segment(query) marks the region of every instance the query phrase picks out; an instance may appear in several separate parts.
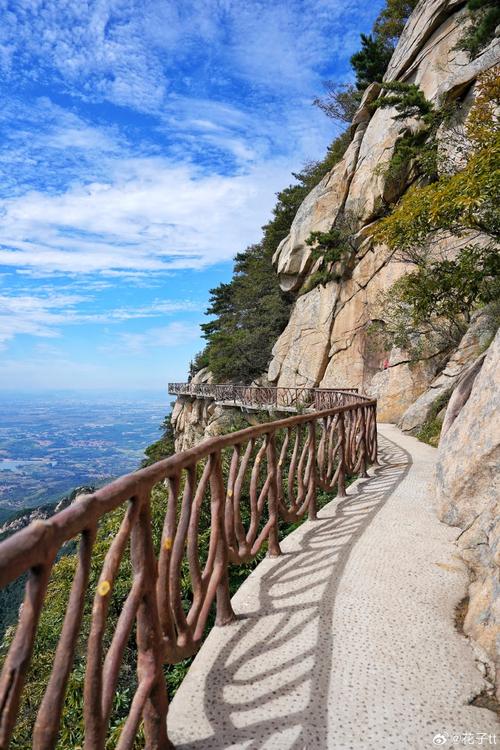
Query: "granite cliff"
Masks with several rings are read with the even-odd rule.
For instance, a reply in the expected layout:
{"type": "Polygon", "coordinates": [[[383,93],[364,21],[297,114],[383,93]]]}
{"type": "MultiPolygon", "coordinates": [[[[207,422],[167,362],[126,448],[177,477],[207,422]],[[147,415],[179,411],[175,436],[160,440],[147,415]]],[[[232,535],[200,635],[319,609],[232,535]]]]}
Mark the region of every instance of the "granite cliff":
{"type": "MultiPolygon", "coordinates": [[[[432,356],[415,361],[405,350],[375,346],[369,329],[373,321],[383,324],[378,303],[380,295],[412,268],[398,258],[398,253],[373,239],[373,229],[378,221],[416,179],[410,168],[404,179],[395,181],[387,175],[387,166],[403,133],[420,128],[418,122],[400,120],[394,107],[375,108],[371,106],[381,91],[379,83],[367,87],[350,127],[351,140],[342,159],[323,178],[300,205],[288,234],[278,247],[273,260],[282,289],[299,292],[286,327],[274,345],[268,371],[262,374],[262,381],[278,386],[340,387],[355,386],[378,399],[378,420],[399,423],[402,429],[414,432],[424,423],[443,394],[448,397],[461,374],[492,339],[497,322],[484,314],[477,316],[452,357],[432,356]],[[353,251],[347,261],[337,264],[331,281],[304,292],[317,267],[308,238],[312,232],[327,231],[341,217],[349,220],[353,251]]],[[[456,0],[420,0],[401,34],[384,79],[416,84],[434,107],[457,104],[457,116],[452,125],[443,124],[438,131],[438,145],[444,161],[454,169],[460,168],[461,156],[450,131],[462,127],[476,96],[478,77],[500,62],[500,41],[496,38],[474,59],[456,47],[468,17],[464,1],[456,0]]],[[[212,403],[180,397],[172,414],[180,449],[222,430],[226,420],[224,410],[212,403]]],[[[433,253],[453,255],[464,243],[464,238],[445,235],[434,242],[433,253]]],[[[195,376],[201,383],[211,375],[203,370],[195,376]]]]}
{"type": "MultiPolygon", "coordinates": [[[[406,182],[396,184],[388,178],[385,170],[398,140],[409,125],[397,118],[394,108],[374,109],[369,106],[380,92],[379,84],[371,84],[351,125],[351,142],[343,158],[308,196],[299,209],[290,231],[277,250],[274,261],[283,289],[299,289],[314,271],[314,258],[306,240],[312,231],[327,231],[341,214],[348,215],[355,232],[353,257],[339,272],[339,279],[317,287],[299,297],[293,309],[288,326],[275,344],[268,379],[279,386],[303,385],[324,387],[357,386],[378,399],[379,420],[415,426],[425,418],[426,410],[421,408],[418,417],[405,421],[405,412],[428,388],[443,369],[444,363],[438,357],[411,363],[407,353],[394,348],[388,351],[374,350],[368,328],[377,313],[377,298],[399,277],[408,272],[408,265],[395,259],[394,252],[372,240],[371,229],[388,205],[402,195],[411,181],[411,170],[406,182]]],[[[384,79],[417,84],[429,101],[438,106],[461,99],[460,115],[462,122],[474,100],[476,78],[500,60],[500,43],[496,39],[474,61],[456,47],[466,16],[464,3],[451,0],[434,0],[419,3],[402,33],[384,79]]],[[[477,353],[468,340],[464,345],[468,355],[452,362],[454,377],[477,353]]],[[[463,239],[444,237],[434,251],[452,253],[463,239]]],[[[440,147],[448,149],[447,159],[457,162],[459,155],[450,152],[448,130],[444,126],[438,135],[440,147]]]]}
{"type": "Polygon", "coordinates": [[[444,522],[459,529],[457,542],[460,553],[470,569],[471,583],[469,590],[469,603],[464,623],[464,631],[474,640],[481,662],[486,665],[492,682],[496,679],[498,700],[500,700],[500,577],[500,398],[500,331],[486,352],[464,371],[447,408],[438,453],[436,484],[439,517],[444,522]]]}

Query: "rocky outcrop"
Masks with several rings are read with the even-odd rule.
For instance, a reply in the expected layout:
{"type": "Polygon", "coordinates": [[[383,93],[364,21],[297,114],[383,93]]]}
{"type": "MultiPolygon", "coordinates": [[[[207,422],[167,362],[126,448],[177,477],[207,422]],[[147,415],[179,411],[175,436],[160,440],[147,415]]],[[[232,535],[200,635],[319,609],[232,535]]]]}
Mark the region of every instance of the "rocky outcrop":
{"type": "MultiPolygon", "coordinates": [[[[178,396],[171,414],[171,420],[175,438],[175,447],[178,452],[192,447],[205,439],[261,423],[261,409],[234,407],[225,403],[218,403],[211,397],[178,396]]],[[[191,382],[195,384],[213,383],[213,377],[209,370],[205,368],[195,374],[191,382]]],[[[271,408],[271,419],[279,419],[291,415],[271,408]]],[[[252,382],[253,386],[268,386],[268,382],[263,376],[252,382]]]]}
{"type": "Polygon", "coordinates": [[[361,120],[355,131],[353,139],[341,161],[332,169],[308,195],[299,208],[292,225],[290,233],[280,244],[273,258],[280,280],[281,287],[286,291],[297,290],[311,267],[311,248],[305,243],[312,231],[328,231],[339,214],[345,202],[358,160],[359,150],[367,124],[366,120],[361,120]]]}
{"type": "Polygon", "coordinates": [[[456,350],[451,356],[444,369],[432,382],[429,389],[424,392],[404,413],[398,425],[403,431],[412,432],[420,429],[434,409],[435,405],[451,394],[455,386],[465,371],[477,358],[494,335],[497,325],[497,321],[487,308],[483,308],[475,314],[467,331],[456,350]]]}
{"type": "Polygon", "coordinates": [[[427,0],[418,4],[407,23],[401,35],[385,75],[386,80],[395,80],[403,78],[409,67],[415,60],[419,52],[428,47],[426,43],[433,34],[453,12],[465,4],[464,0],[427,0]]]}
{"type": "Polygon", "coordinates": [[[500,405],[500,331],[490,346],[477,375],[468,388],[470,395],[456,416],[454,404],[450,402],[448,409],[454,411],[454,419],[447,421],[449,425],[439,445],[436,485],[439,517],[446,523],[461,529],[457,542],[460,552],[471,572],[470,601],[464,624],[464,630],[475,642],[490,667],[497,670],[497,693],[500,700],[500,682],[498,678],[500,665],[500,405]]]}
{"type": "MultiPolygon", "coordinates": [[[[175,435],[175,445],[176,451],[185,450],[195,445],[205,438],[225,433],[230,429],[235,415],[240,411],[236,409],[232,410],[217,405],[213,399],[187,396],[178,396],[171,414],[171,421],[175,435]]],[[[213,375],[206,367],[195,374],[191,382],[195,384],[213,383],[213,375]]]]}
{"type": "Polygon", "coordinates": [[[85,485],[77,488],[56,502],[34,507],[29,509],[25,509],[16,513],[10,518],[0,525],[0,541],[5,538],[24,528],[34,521],[46,520],[75,502],[80,495],[89,494],[95,491],[95,487],[85,485]]]}
{"type": "Polygon", "coordinates": [[[233,409],[217,405],[212,399],[194,397],[178,396],[171,417],[175,435],[175,445],[176,451],[182,451],[194,446],[203,439],[226,433],[232,428],[235,419],[241,419],[241,412],[238,408],[233,409]]]}
{"type": "MultiPolygon", "coordinates": [[[[376,305],[381,294],[410,267],[395,261],[385,247],[373,243],[370,236],[373,225],[388,203],[395,202],[409,183],[396,184],[386,175],[386,168],[399,138],[406,129],[419,127],[417,123],[396,120],[392,109],[372,109],[369,104],[380,93],[377,84],[367,90],[352,126],[352,141],[344,157],[306,198],[297,213],[289,234],[278,247],[274,260],[283,290],[299,289],[312,271],[311,248],[305,243],[312,231],[328,231],[336,221],[347,218],[355,233],[355,255],[342,277],[301,296],[293,308],[288,326],[275,344],[268,378],[277,386],[358,386],[379,399],[379,419],[398,422],[413,403],[433,385],[438,390],[457,369],[462,353],[452,362],[444,380],[435,381],[443,361],[431,360],[414,365],[402,351],[375,351],[368,331],[374,318],[381,319],[376,305]]],[[[469,91],[463,111],[465,116],[473,100],[475,77],[500,60],[500,44],[495,42],[471,63],[466,54],[455,48],[466,19],[464,3],[456,0],[426,0],[419,3],[400,39],[385,78],[417,83],[429,99],[437,103],[469,91]]],[[[462,241],[448,237],[441,239],[434,249],[436,253],[453,254],[462,241]]],[[[406,419],[405,429],[413,429],[427,408],[425,399],[406,419]]],[[[454,143],[444,127],[440,136],[449,157],[454,143]]]]}

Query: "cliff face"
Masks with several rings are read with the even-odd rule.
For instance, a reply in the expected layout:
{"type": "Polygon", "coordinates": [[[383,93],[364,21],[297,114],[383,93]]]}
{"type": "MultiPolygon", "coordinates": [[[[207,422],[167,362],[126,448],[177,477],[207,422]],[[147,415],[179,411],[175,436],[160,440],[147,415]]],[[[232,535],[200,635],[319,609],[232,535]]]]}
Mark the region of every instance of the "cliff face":
{"type": "Polygon", "coordinates": [[[480,658],[490,665],[490,678],[497,676],[497,696],[500,701],[500,537],[500,441],[500,331],[484,356],[471,366],[467,375],[457,387],[447,409],[438,455],[436,486],[440,519],[461,530],[457,541],[461,554],[471,570],[470,601],[464,624],[464,631],[473,638],[480,650],[480,658]]]}
{"type": "MultiPolygon", "coordinates": [[[[226,432],[230,429],[232,415],[229,410],[219,407],[211,400],[185,396],[178,396],[173,409],[171,417],[175,435],[175,446],[177,451],[188,449],[206,437],[210,437],[226,432]]],[[[213,377],[207,369],[202,369],[193,376],[192,383],[213,383],[213,377]]]]}
{"type": "MultiPolygon", "coordinates": [[[[352,258],[339,271],[339,277],[298,297],[286,328],[274,345],[273,354],[265,381],[278,386],[357,387],[378,399],[379,421],[398,422],[403,429],[415,430],[422,425],[437,399],[450,391],[462,372],[491,338],[492,330],[486,319],[475,321],[459,348],[447,364],[437,357],[413,363],[406,352],[396,349],[381,351],[367,332],[370,323],[384,315],[377,308],[378,296],[412,268],[394,258],[394,252],[372,240],[372,230],[385,209],[405,192],[411,180],[397,184],[385,174],[398,140],[408,128],[418,129],[418,123],[397,119],[395,108],[370,108],[380,92],[379,84],[373,83],[367,89],[351,127],[351,141],[343,158],[306,197],[295,216],[289,235],[280,243],[273,260],[283,290],[298,290],[316,269],[307,240],[312,231],[328,231],[338,217],[348,218],[350,232],[354,235],[352,258]]],[[[500,61],[500,43],[498,39],[471,62],[467,53],[455,49],[467,17],[464,0],[422,0],[415,9],[400,38],[385,76],[387,80],[418,84],[425,96],[437,106],[461,99],[459,119],[451,128],[460,127],[475,99],[477,77],[500,61]]],[[[189,447],[201,439],[225,431],[230,420],[227,409],[206,400],[179,397],[172,415],[179,449],[189,447]]],[[[461,158],[451,133],[442,125],[439,132],[439,147],[448,163],[460,168],[461,158]]],[[[465,240],[444,236],[434,244],[435,253],[452,255],[465,240]]],[[[211,376],[205,370],[195,376],[202,382],[211,376]]]]}
{"type": "MultiPolygon", "coordinates": [[[[259,423],[258,414],[254,411],[244,411],[240,408],[217,404],[213,399],[187,396],[178,396],[173,409],[171,417],[175,435],[175,447],[178,452],[190,448],[206,438],[212,437],[226,433],[237,428],[242,429],[251,425],[259,423]]],[[[213,383],[213,375],[205,368],[195,374],[192,380],[192,384],[213,383]]],[[[279,418],[280,414],[276,413],[274,418],[279,418]]]]}
{"type": "MultiPolygon", "coordinates": [[[[409,125],[395,118],[395,108],[370,110],[369,105],[379,94],[379,84],[373,84],[367,89],[352,126],[352,140],[343,158],[307,197],[299,209],[289,233],[276,252],[274,262],[283,290],[297,290],[316,268],[306,241],[312,231],[328,231],[338,216],[347,216],[355,234],[355,253],[347,268],[341,269],[341,279],[318,287],[298,298],[286,329],[275,344],[268,379],[278,386],[314,386],[327,387],[356,386],[378,399],[380,420],[396,422],[433,381],[444,363],[431,359],[413,365],[403,350],[375,351],[366,330],[376,314],[377,298],[399,277],[409,270],[408,265],[395,261],[393,254],[383,245],[375,244],[370,235],[373,225],[387,204],[394,202],[407,189],[408,183],[396,185],[384,175],[398,139],[409,125]]],[[[455,49],[465,21],[464,3],[451,0],[426,0],[417,6],[400,39],[386,74],[386,80],[416,83],[428,99],[437,105],[462,97],[462,118],[474,100],[474,84],[478,75],[499,61],[500,43],[495,41],[475,60],[469,61],[467,54],[455,49]]],[[[440,147],[448,150],[447,158],[459,162],[459,154],[449,153],[449,135],[444,127],[440,133],[440,147]]],[[[441,250],[453,255],[457,239],[443,237],[441,250]]]]}

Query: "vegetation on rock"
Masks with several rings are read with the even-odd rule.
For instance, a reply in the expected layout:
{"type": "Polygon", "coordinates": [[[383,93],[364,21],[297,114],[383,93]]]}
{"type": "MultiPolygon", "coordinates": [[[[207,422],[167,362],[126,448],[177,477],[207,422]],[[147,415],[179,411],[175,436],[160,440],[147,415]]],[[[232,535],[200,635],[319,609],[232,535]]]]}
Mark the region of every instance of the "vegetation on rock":
{"type": "Polygon", "coordinates": [[[420,440],[434,447],[438,446],[446,407],[450,399],[452,392],[451,388],[440,395],[433,404],[431,409],[427,418],[418,431],[415,436],[420,440]]]}
{"type": "Polygon", "coordinates": [[[475,57],[492,41],[495,36],[496,30],[500,23],[500,6],[496,0],[468,0],[467,9],[469,12],[469,23],[456,48],[467,51],[472,59],[475,57]]]}
{"type": "Polygon", "coordinates": [[[374,238],[389,245],[399,259],[412,264],[415,270],[398,280],[381,300],[386,325],[385,334],[393,345],[401,346],[417,356],[439,351],[449,351],[463,334],[474,308],[500,298],[500,256],[498,250],[500,235],[500,219],[498,209],[500,198],[500,130],[497,113],[500,102],[500,83],[496,69],[484,74],[478,84],[478,94],[466,124],[466,133],[471,146],[465,167],[459,172],[443,175],[432,184],[412,186],[391,213],[379,222],[374,238]],[[448,235],[462,239],[462,247],[448,258],[444,251],[436,257],[436,242],[448,235]]]}
{"type": "Polygon", "coordinates": [[[306,196],[342,157],[349,142],[348,134],[343,134],[333,141],[323,160],[306,165],[302,172],[293,175],[297,181],[278,193],[278,200],[271,221],[263,227],[263,239],[236,256],[233,277],[230,282],[221,284],[210,291],[211,297],[207,314],[215,317],[202,325],[207,346],[196,358],[192,372],[203,366],[208,367],[218,382],[230,380],[248,383],[265,371],[270,358],[272,345],[286,326],[294,296],[281,291],[272,263],[272,257],[279,244],[287,235],[298,208],[306,196]]]}
{"type": "Polygon", "coordinates": [[[353,221],[345,213],[341,213],[334,225],[328,232],[312,231],[305,243],[312,248],[311,255],[316,270],[308,276],[299,293],[304,294],[319,285],[325,285],[333,279],[340,280],[345,270],[345,265],[356,250],[353,240],[353,221]]]}
{"type": "Polygon", "coordinates": [[[466,124],[466,132],[471,144],[471,152],[464,169],[455,174],[445,175],[434,184],[411,187],[392,213],[381,221],[376,232],[376,238],[388,244],[391,248],[410,252],[410,260],[417,262],[421,256],[421,248],[427,245],[429,236],[446,230],[458,235],[467,230],[478,230],[495,239],[500,236],[500,219],[498,211],[500,188],[500,126],[496,112],[500,104],[500,81],[498,75],[500,68],[495,68],[483,76],[479,82],[479,93],[466,124]]]}
{"type": "Polygon", "coordinates": [[[372,109],[394,107],[397,112],[393,119],[405,121],[413,118],[414,121],[397,141],[388,164],[382,168],[387,183],[391,183],[393,193],[399,195],[407,184],[420,177],[432,182],[438,178],[438,147],[437,136],[439,127],[450,115],[447,109],[435,108],[417,85],[400,82],[383,82],[383,93],[371,105],[372,109]]]}

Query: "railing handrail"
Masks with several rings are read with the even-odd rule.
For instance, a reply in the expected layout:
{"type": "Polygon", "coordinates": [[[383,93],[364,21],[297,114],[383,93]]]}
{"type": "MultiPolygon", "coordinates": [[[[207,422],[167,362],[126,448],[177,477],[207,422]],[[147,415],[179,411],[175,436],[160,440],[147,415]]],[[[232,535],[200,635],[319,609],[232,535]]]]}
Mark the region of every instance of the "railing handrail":
{"type": "Polygon", "coordinates": [[[278,386],[242,385],[231,383],[220,384],[212,383],[194,383],[190,381],[182,383],[168,383],[168,391],[171,395],[207,399],[212,399],[221,404],[233,404],[240,407],[256,407],[280,409],[286,410],[292,408],[302,407],[313,408],[317,411],[335,406],[342,401],[358,399],[368,401],[368,397],[359,394],[358,388],[322,388],[303,386],[278,386]]]}
{"type": "Polygon", "coordinates": [[[173,394],[180,389],[188,391],[192,389],[210,390],[211,389],[215,390],[217,387],[224,388],[245,389],[259,391],[267,390],[277,391],[281,390],[285,391],[312,392],[330,392],[353,393],[359,394],[359,388],[355,387],[321,387],[299,386],[274,386],[252,385],[247,385],[231,383],[195,383],[191,381],[183,382],[168,382],[168,391],[173,394]]]}
{"type": "Polygon", "coordinates": [[[4,586],[29,571],[17,628],[0,675],[0,748],[7,748],[20,710],[20,703],[52,571],[62,546],[71,539],[79,541],[66,611],[61,625],[50,674],[32,729],[33,746],[48,750],[56,746],[62,719],[68,682],[76,654],[89,594],[93,603],[86,640],[83,714],[86,750],[104,750],[115,693],[126,646],[135,626],[138,682],[119,740],[121,750],[131,750],[142,720],[147,747],[171,747],[167,734],[167,694],[163,664],[176,664],[199,650],[212,604],[216,603],[216,624],[225,625],[235,618],[231,605],[228,573],[229,563],[241,564],[254,559],[265,544],[271,557],[279,555],[279,519],[293,523],[306,516],[315,520],[317,488],[345,497],[346,475],[366,475],[367,466],[377,458],[376,401],[351,393],[342,405],[272,421],[201,441],[198,445],[120,478],[89,495],[80,496],[75,503],[45,521],[36,521],[0,543],[0,586],[4,586]],[[127,507],[97,569],[90,589],[92,557],[100,519],[120,506],[127,507]],[[129,555],[132,573],[130,587],[121,591],[120,610],[109,644],[105,644],[109,603],[124,556],[129,555]],[[163,481],[168,489],[160,538],[154,538],[151,519],[153,487],[163,481]],[[206,558],[200,557],[198,526],[202,505],[208,501],[210,507],[206,558]],[[183,592],[182,561],[189,565],[188,597],[183,592]]]}
{"type": "MultiPolygon", "coordinates": [[[[195,446],[146,467],[122,476],[91,494],[81,496],[76,502],[45,520],[35,520],[0,543],[0,587],[3,587],[45,559],[47,546],[60,546],[87,528],[92,521],[96,521],[122,504],[131,497],[136,496],[141,485],[151,486],[178,473],[197,460],[207,457],[215,450],[219,450],[246,442],[250,438],[265,435],[270,432],[316,420],[318,416],[326,417],[351,410],[355,403],[322,411],[294,416],[246,428],[220,436],[204,439],[195,446]]],[[[362,406],[376,406],[376,400],[363,400],[362,406]]]]}

